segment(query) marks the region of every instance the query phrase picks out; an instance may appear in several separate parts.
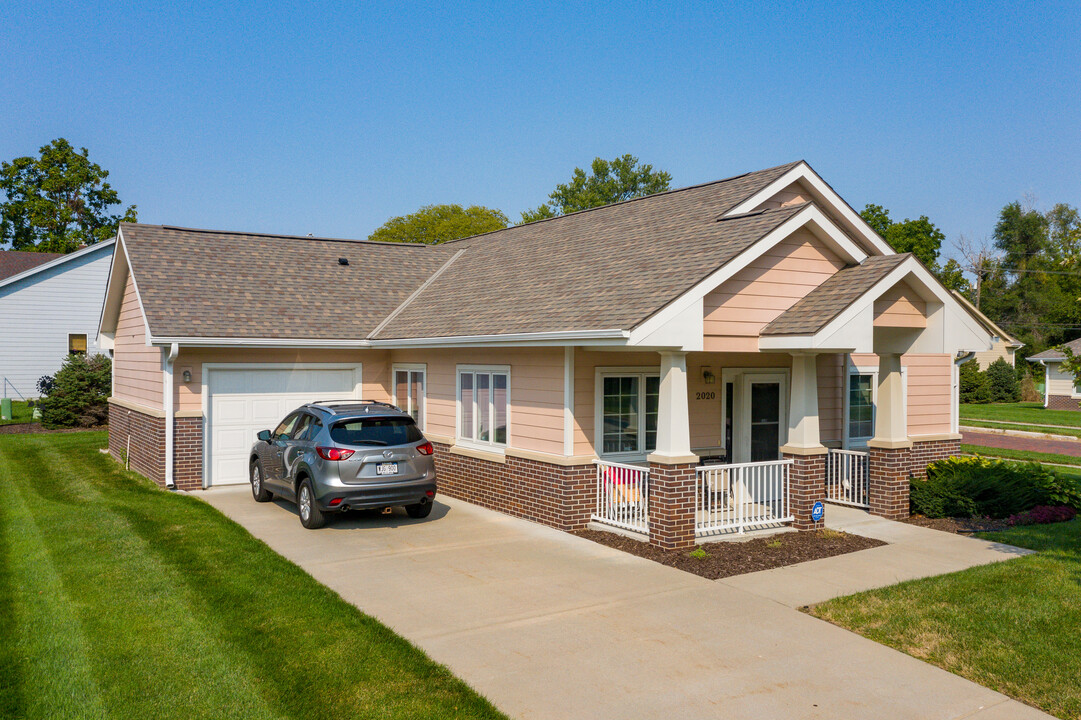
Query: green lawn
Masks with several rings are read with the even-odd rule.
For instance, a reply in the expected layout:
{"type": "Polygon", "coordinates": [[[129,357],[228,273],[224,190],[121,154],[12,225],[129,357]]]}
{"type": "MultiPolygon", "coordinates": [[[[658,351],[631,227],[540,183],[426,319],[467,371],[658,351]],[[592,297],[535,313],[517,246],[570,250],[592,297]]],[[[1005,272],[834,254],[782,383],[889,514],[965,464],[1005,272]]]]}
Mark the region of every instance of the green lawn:
{"type": "Polygon", "coordinates": [[[209,506],[194,498],[163,492],[98,452],[106,443],[105,433],[0,436],[0,717],[33,718],[415,718],[502,717],[486,700],[400,637],[356,609],[209,506]]]}
{"type": "Polygon", "coordinates": [[[1045,463],[1054,463],[1081,466],[1081,457],[1049,453],[1042,453],[973,445],[961,444],[962,453],[977,454],[992,457],[1000,457],[1019,461],[1045,463]]]}
{"type": "Polygon", "coordinates": [[[32,417],[32,410],[25,401],[12,400],[12,420],[4,420],[0,419],[0,425],[26,423],[33,422],[32,417]]]}
{"type": "Polygon", "coordinates": [[[1075,720],[1081,717],[1081,575],[1081,517],[1067,523],[1013,528],[981,537],[1041,551],[1038,554],[832,600],[811,609],[812,614],[927,661],[1058,716],[1075,720]]]}
{"type": "Polygon", "coordinates": [[[1013,404],[1002,403],[998,404],[960,404],[960,419],[967,420],[1002,421],[1035,425],[1055,425],[1081,428],[1081,412],[1065,410],[1052,410],[1044,409],[1041,403],[1017,403],[1013,404]]]}

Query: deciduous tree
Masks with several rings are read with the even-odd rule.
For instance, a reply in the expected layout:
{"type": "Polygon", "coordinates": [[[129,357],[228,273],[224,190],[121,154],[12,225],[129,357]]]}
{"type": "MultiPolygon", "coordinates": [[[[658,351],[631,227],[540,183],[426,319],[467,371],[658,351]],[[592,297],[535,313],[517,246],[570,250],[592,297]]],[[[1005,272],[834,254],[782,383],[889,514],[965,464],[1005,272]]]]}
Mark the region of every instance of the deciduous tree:
{"type": "Polygon", "coordinates": [[[374,241],[436,244],[502,229],[508,226],[508,219],[501,211],[476,205],[465,208],[458,204],[427,205],[408,215],[391,218],[367,238],[374,241]]]}
{"type": "Polygon", "coordinates": [[[535,209],[522,212],[522,224],[560,215],[666,191],[670,188],[671,176],[667,171],[655,171],[650,164],[639,165],[639,160],[629,153],[610,161],[595,157],[589,175],[582,168],[576,168],[569,183],[559,184],[549,196],[549,201],[535,209]]]}

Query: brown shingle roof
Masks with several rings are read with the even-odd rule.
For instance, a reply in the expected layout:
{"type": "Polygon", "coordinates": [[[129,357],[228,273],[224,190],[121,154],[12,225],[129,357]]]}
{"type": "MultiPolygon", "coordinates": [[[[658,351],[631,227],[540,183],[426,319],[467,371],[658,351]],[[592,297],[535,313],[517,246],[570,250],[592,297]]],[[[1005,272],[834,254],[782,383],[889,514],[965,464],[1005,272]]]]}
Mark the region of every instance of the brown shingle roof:
{"type": "Polygon", "coordinates": [[[64,256],[62,253],[46,253],[29,251],[0,251],[0,281],[64,256]]]}
{"type": "Polygon", "coordinates": [[[800,210],[800,205],[724,219],[720,216],[797,165],[792,163],[729,179],[654,195],[436,246],[412,245],[207,231],[145,225],[123,225],[123,235],[152,334],[157,337],[362,339],[370,334],[379,339],[633,328],[800,210]],[[348,257],[349,267],[338,266],[337,258],[348,257]],[[457,254],[438,277],[431,277],[457,254]]]}
{"type": "Polygon", "coordinates": [[[848,307],[863,294],[911,255],[911,253],[869,257],[862,264],[845,268],[830,277],[762,329],[761,335],[809,335],[819,331],[848,307]]]}
{"type": "Polygon", "coordinates": [[[122,232],[151,332],[158,337],[361,339],[453,254],[450,248],[393,243],[375,243],[193,230],[141,224],[123,224],[122,232]],[[338,258],[347,258],[349,266],[339,266],[338,258]]]}

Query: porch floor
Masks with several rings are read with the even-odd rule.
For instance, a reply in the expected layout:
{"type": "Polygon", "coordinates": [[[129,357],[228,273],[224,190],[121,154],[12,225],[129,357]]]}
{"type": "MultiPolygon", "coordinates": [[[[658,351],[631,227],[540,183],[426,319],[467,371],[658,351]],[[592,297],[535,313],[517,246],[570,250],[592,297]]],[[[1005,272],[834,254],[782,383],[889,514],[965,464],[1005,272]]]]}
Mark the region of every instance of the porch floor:
{"type": "Polygon", "coordinates": [[[790,607],[799,607],[908,580],[953,572],[980,565],[1029,554],[1030,550],[879,518],[857,508],[830,504],[826,509],[825,523],[827,527],[884,541],[886,545],[857,552],[764,571],[721,579],[717,582],[776,601],[790,607]]]}

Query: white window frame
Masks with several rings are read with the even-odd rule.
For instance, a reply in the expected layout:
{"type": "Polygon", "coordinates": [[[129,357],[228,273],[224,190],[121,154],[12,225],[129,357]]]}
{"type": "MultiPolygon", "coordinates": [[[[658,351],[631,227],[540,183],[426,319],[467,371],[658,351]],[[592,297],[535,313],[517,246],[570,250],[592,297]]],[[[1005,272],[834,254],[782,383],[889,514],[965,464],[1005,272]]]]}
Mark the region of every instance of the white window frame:
{"type": "Polygon", "coordinates": [[[645,448],[646,428],[645,424],[646,412],[645,399],[646,377],[660,377],[660,370],[659,366],[648,366],[598,367],[595,370],[594,387],[594,416],[594,446],[598,457],[628,462],[644,462],[652,450],[645,448]],[[631,452],[607,453],[603,452],[604,419],[603,392],[604,379],[610,377],[628,377],[636,375],[639,379],[638,387],[639,397],[639,424],[638,433],[639,445],[638,450],[631,452]]]}
{"type": "MultiPolygon", "coordinates": [[[[512,404],[511,393],[511,365],[474,365],[462,364],[456,366],[455,380],[456,388],[456,444],[481,450],[501,453],[511,445],[512,438],[511,425],[512,404]],[[462,389],[461,378],[464,373],[473,373],[475,378],[477,373],[484,374],[501,374],[506,376],[507,382],[506,394],[507,400],[506,415],[507,437],[505,443],[497,443],[493,440],[485,441],[463,436],[462,429],[462,389]]],[[[494,408],[494,403],[490,403],[490,433],[493,438],[495,433],[494,408]]],[[[475,423],[479,416],[476,401],[476,384],[474,380],[473,418],[475,423]]],[[[494,397],[494,383],[489,384],[490,399],[494,397]]]]}
{"type": "Polygon", "coordinates": [[[410,373],[410,379],[408,384],[411,388],[411,373],[419,372],[422,376],[422,394],[419,400],[421,409],[419,427],[422,431],[426,431],[428,412],[427,393],[428,387],[426,363],[393,363],[391,370],[391,383],[393,404],[410,414],[412,409],[408,406],[412,396],[405,398],[406,406],[402,404],[403,398],[397,397],[397,373],[401,371],[410,373]]]}
{"type": "MultiPolygon", "coordinates": [[[[846,371],[842,390],[843,412],[842,416],[843,434],[843,449],[865,449],[869,440],[873,439],[877,416],[879,375],[877,365],[866,365],[858,366],[852,363],[850,356],[845,356],[846,371]],[[872,436],[864,438],[860,437],[854,438],[849,435],[849,414],[850,410],[849,393],[849,378],[853,375],[869,375],[872,379],[872,436]]],[[[907,367],[902,366],[901,371],[904,416],[907,425],[908,420],[907,407],[907,367]]]]}

